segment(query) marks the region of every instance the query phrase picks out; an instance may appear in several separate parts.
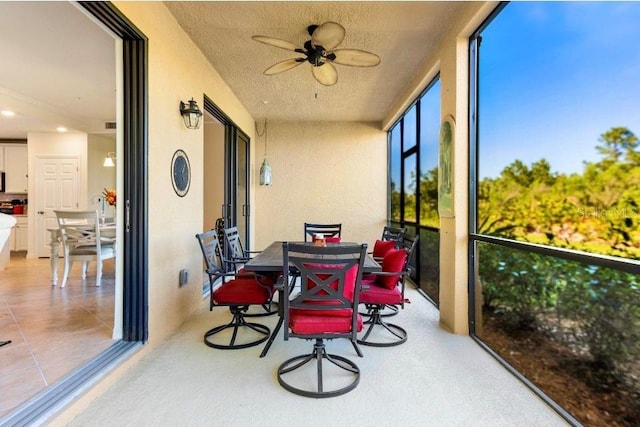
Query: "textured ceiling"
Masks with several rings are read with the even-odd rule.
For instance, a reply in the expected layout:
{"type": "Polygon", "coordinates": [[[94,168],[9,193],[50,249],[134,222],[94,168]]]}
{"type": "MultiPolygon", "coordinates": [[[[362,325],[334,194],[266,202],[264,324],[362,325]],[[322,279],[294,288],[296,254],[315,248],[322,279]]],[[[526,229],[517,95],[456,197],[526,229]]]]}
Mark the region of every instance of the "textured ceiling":
{"type": "Polygon", "coordinates": [[[422,72],[450,25],[471,4],[463,2],[324,2],[320,1],[304,2],[165,2],[166,6],[253,116],[258,119],[309,121],[382,121],[418,72],[422,72]],[[305,63],[293,69],[271,76],[264,75],[263,71],[274,63],[301,56],[293,52],[252,41],[252,35],[272,36],[301,46],[310,38],[306,28],[314,23],[318,25],[332,20],[346,27],[346,36],[338,48],[354,48],[372,52],[381,57],[381,64],[371,69],[337,65],[338,81],[334,86],[323,86],[316,82],[311,73],[311,64],[305,63]]]}
{"type": "Polygon", "coordinates": [[[67,2],[10,2],[0,1],[0,49],[3,65],[0,69],[0,110],[7,109],[16,112],[16,116],[10,118],[0,117],[0,138],[26,138],[28,132],[53,132],[57,126],[64,126],[71,130],[94,133],[105,132],[104,122],[115,121],[116,114],[115,40],[93,22],[74,4],[67,2]]]}
{"type": "MultiPolygon", "coordinates": [[[[166,6],[253,116],[257,119],[308,121],[382,121],[418,73],[422,72],[451,23],[470,7],[475,7],[472,2],[321,2],[275,1],[274,2],[165,2],[166,6]],[[298,56],[293,52],[259,43],[250,38],[254,35],[264,35],[282,39],[301,45],[310,38],[306,29],[310,24],[320,24],[333,20],[345,26],[346,36],[338,48],[362,49],[378,54],[383,62],[375,68],[361,68],[337,65],[338,83],[327,88],[315,82],[309,62],[274,76],[266,76],[262,72],[274,63],[298,56]]],[[[92,133],[104,132],[104,122],[115,121],[115,51],[113,38],[93,22],[71,2],[14,2],[0,1],[0,49],[3,65],[0,69],[0,109],[9,108],[19,113],[10,119],[0,116],[0,138],[26,138],[27,131],[50,131],[58,125],[65,125],[73,130],[92,133]]]]}

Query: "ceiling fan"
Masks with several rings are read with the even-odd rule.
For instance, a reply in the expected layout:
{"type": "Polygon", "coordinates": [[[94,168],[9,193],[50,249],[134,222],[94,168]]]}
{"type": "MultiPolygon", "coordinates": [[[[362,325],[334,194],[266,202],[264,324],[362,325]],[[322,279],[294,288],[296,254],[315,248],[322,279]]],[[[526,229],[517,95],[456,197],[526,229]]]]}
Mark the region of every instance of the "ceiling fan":
{"type": "Polygon", "coordinates": [[[361,67],[370,67],[377,66],[381,61],[377,55],[363,50],[355,49],[335,49],[343,41],[346,32],[343,26],[334,22],[326,22],[320,25],[309,25],[307,30],[311,38],[304,43],[304,49],[293,43],[278,38],[256,35],[251,38],[262,43],[303,54],[304,57],[293,58],[276,63],[263,72],[267,75],[274,75],[291,69],[305,62],[309,62],[312,66],[312,74],[318,82],[326,86],[334,85],[338,79],[337,71],[333,64],[361,67]]]}

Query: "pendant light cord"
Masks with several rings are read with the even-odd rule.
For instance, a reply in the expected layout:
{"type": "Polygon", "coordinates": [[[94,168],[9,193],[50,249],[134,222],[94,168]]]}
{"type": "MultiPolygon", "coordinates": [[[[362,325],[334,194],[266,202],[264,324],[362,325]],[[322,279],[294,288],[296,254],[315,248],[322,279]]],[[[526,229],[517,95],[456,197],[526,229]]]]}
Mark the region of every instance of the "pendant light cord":
{"type": "Polygon", "coordinates": [[[264,122],[263,129],[262,133],[259,132],[257,124],[257,122],[255,126],[256,128],[256,133],[258,137],[260,137],[264,136],[264,156],[266,159],[267,153],[267,120],[265,117],[264,122]]]}

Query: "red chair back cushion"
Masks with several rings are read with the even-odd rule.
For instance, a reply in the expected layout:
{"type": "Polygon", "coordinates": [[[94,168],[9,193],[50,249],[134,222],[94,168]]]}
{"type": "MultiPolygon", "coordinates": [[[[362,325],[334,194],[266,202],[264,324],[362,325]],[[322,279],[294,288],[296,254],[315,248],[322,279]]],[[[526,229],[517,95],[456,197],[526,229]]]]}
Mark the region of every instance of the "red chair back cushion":
{"type": "MultiPolygon", "coordinates": [[[[406,261],[407,253],[404,249],[392,249],[385,254],[382,263],[382,272],[402,272],[406,261]]],[[[378,275],[376,278],[376,283],[381,286],[385,287],[392,290],[397,284],[399,276],[382,276],[378,275]]]]}
{"type": "Polygon", "coordinates": [[[392,249],[396,249],[396,242],[392,240],[378,240],[374,243],[373,254],[372,254],[374,258],[382,258],[388,251],[392,249]]]}

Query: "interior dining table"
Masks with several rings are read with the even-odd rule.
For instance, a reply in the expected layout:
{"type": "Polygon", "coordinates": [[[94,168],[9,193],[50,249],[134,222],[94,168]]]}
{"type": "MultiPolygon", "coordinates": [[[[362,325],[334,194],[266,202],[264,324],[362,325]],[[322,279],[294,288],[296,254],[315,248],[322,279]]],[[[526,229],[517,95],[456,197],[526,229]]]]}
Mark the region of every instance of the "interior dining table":
{"type": "MultiPolygon", "coordinates": [[[[59,246],[62,239],[59,228],[48,228],[47,230],[50,234],[50,247],[51,249],[50,256],[51,276],[52,286],[56,286],[58,281],[59,246]]],[[[104,223],[100,223],[100,230],[101,240],[108,242],[115,241],[116,235],[116,224],[113,222],[106,222],[104,223]]]]}
{"type": "MultiPolygon", "coordinates": [[[[247,271],[258,272],[278,272],[283,270],[283,241],[274,241],[267,247],[246,263],[243,268],[247,271]]],[[[279,319],[276,326],[259,357],[264,357],[281,329],[283,322],[282,304],[278,304],[278,311],[279,319]]],[[[381,271],[381,265],[369,254],[367,254],[364,261],[363,268],[363,274],[381,271]]],[[[339,243],[327,243],[326,246],[343,245],[359,245],[358,243],[350,242],[341,242],[339,243]]],[[[277,287],[279,301],[288,296],[284,294],[284,287],[277,287]]],[[[315,245],[311,242],[289,242],[298,244],[315,245]]]]}

